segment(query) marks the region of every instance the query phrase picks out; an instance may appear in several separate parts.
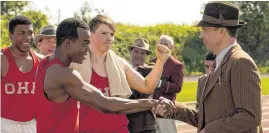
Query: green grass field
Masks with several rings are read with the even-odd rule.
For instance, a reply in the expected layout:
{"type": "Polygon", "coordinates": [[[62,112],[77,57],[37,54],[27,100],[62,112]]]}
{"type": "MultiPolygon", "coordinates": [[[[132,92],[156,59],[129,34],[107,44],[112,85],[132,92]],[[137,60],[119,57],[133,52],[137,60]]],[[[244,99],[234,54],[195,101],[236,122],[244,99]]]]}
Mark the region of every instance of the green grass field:
{"type": "MultiPolygon", "coordinates": [[[[196,94],[197,86],[197,82],[185,82],[184,84],[183,82],[183,87],[181,92],[177,96],[177,101],[184,102],[196,101],[196,94]]],[[[269,95],[269,79],[267,76],[266,78],[262,78],[262,94],[265,95],[269,95]]]]}

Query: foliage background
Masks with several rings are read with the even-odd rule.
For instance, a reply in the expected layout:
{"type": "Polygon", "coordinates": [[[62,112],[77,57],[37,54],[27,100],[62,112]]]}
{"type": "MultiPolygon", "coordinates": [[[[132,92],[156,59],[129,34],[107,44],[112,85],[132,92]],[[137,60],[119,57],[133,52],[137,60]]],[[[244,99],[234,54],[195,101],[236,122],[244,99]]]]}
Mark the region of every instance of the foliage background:
{"type": "MultiPolygon", "coordinates": [[[[117,54],[128,60],[129,58],[129,52],[127,48],[128,45],[132,45],[133,41],[138,37],[143,37],[149,40],[151,50],[153,51],[161,34],[166,34],[172,37],[175,43],[175,49],[172,51],[172,55],[184,63],[184,67],[185,75],[199,75],[205,72],[203,62],[206,51],[202,43],[199,38],[199,33],[200,29],[192,25],[164,24],[159,24],[152,26],[141,26],[118,23],[116,25],[117,30],[115,36],[115,42],[112,48],[117,54]]],[[[238,40],[244,50],[251,55],[257,64],[261,73],[269,73],[269,1],[238,1],[234,2],[230,2],[238,5],[241,10],[241,19],[249,23],[238,31],[238,40]]],[[[17,15],[22,14],[28,17],[33,21],[35,34],[37,34],[40,28],[48,24],[49,17],[39,11],[28,9],[30,2],[24,1],[1,1],[1,47],[7,47],[10,43],[8,29],[8,23],[10,19],[17,15]]],[[[78,17],[88,23],[92,17],[88,14],[93,11],[93,8],[86,2],[82,5],[80,10],[74,13],[74,17],[78,17]]],[[[154,53],[148,57],[148,60],[154,57],[154,53]]],[[[102,11],[98,13],[105,13],[102,11]]]]}

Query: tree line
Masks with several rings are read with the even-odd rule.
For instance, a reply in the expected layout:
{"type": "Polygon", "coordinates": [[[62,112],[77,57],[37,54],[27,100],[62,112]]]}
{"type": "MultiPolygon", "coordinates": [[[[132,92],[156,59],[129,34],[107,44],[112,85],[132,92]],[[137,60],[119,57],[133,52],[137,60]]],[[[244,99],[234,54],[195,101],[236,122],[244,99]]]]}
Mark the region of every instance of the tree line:
{"type": "MultiPolygon", "coordinates": [[[[134,40],[138,37],[144,37],[150,42],[150,49],[154,52],[155,47],[158,42],[159,38],[162,34],[166,34],[172,37],[175,43],[175,47],[172,53],[173,56],[184,63],[185,73],[187,75],[198,75],[205,72],[204,64],[204,58],[206,50],[199,37],[200,28],[196,27],[193,25],[164,24],[159,24],[152,26],[141,26],[118,23],[117,22],[116,27],[115,41],[112,48],[118,55],[128,60],[130,56],[127,46],[132,45],[134,40]]],[[[264,1],[237,1],[232,3],[238,5],[241,11],[241,19],[247,22],[247,26],[239,29],[238,34],[238,41],[243,49],[254,59],[258,66],[261,73],[269,73],[269,2],[264,1]]],[[[34,33],[37,34],[40,28],[48,24],[48,17],[40,11],[32,10],[26,10],[30,3],[31,2],[19,1],[8,1],[10,2],[1,1],[1,47],[5,47],[11,44],[8,35],[8,23],[11,18],[19,14],[22,14],[28,17],[33,21],[34,27],[34,33]]],[[[74,17],[80,18],[86,22],[89,22],[92,17],[88,14],[93,10],[87,2],[85,2],[80,10],[74,13],[74,17]]],[[[156,55],[154,53],[148,57],[148,61],[156,55]]]]}

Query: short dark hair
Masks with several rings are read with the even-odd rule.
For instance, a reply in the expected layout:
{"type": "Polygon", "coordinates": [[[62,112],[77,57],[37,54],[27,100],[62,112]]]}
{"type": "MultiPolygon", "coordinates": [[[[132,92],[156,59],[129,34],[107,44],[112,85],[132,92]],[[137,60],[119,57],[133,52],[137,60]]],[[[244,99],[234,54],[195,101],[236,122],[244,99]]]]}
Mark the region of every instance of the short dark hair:
{"type": "Polygon", "coordinates": [[[100,24],[104,24],[108,25],[114,32],[116,29],[115,24],[113,20],[109,17],[104,15],[98,15],[92,19],[89,24],[90,30],[91,32],[95,32],[99,25],[100,24]]]}
{"type": "Polygon", "coordinates": [[[13,18],[9,21],[9,33],[13,34],[15,29],[17,25],[33,25],[30,19],[22,15],[19,15],[13,18]]]}
{"type": "Polygon", "coordinates": [[[214,61],[216,57],[216,55],[211,52],[208,52],[206,55],[205,60],[212,61],[214,61]]]}
{"type": "Polygon", "coordinates": [[[228,27],[226,28],[228,32],[228,33],[231,37],[235,37],[236,39],[237,35],[237,28],[232,28],[228,27]]]}
{"type": "Polygon", "coordinates": [[[72,40],[76,40],[78,37],[77,28],[82,28],[86,30],[89,30],[89,28],[88,26],[84,21],[77,18],[68,18],[64,20],[58,25],[56,32],[56,41],[57,39],[56,44],[58,46],[60,46],[63,41],[64,43],[64,40],[68,39],[72,40]]]}

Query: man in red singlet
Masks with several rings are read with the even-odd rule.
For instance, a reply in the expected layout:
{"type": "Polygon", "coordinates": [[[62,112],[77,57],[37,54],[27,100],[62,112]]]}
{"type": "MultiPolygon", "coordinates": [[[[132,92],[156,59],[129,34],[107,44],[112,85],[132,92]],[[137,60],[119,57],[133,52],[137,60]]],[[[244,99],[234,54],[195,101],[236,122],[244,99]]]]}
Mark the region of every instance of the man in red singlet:
{"type": "MultiPolygon", "coordinates": [[[[110,86],[110,84],[108,72],[107,61],[106,61],[109,56],[110,49],[114,41],[115,28],[115,24],[112,19],[107,16],[102,15],[98,15],[92,19],[89,25],[91,33],[90,58],[91,59],[87,58],[86,61],[90,60],[92,66],[88,68],[91,69],[92,67],[92,74],[88,75],[92,80],[84,82],[90,82],[93,86],[97,88],[106,96],[112,96],[111,91],[113,86],[110,86]]],[[[94,108],[82,105],[80,111],[80,131],[87,133],[128,133],[128,120],[125,114],[105,114],[99,111],[94,108]]],[[[142,76],[134,69],[130,65],[127,61],[118,56],[119,60],[117,63],[121,64],[124,68],[124,73],[126,77],[127,82],[130,87],[139,92],[146,94],[151,94],[154,90],[158,84],[163,70],[163,66],[170,54],[170,50],[166,47],[161,45],[156,45],[156,55],[158,58],[156,64],[152,70],[146,78],[142,76]]],[[[81,75],[83,75],[83,71],[80,71],[81,75]]],[[[88,65],[86,63],[82,65],[88,65]]]]}
{"type": "MultiPolygon", "coordinates": [[[[73,18],[69,18],[62,21],[58,26],[56,33],[56,48],[54,54],[42,60],[39,66],[37,76],[36,78],[37,86],[41,90],[38,94],[38,104],[40,105],[37,112],[37,129],[38,133],[77,133],[80,125],[79,120],[79,109],[80,101],[86,105],[94,107],[100,111],[106,113],[129,113],[151,109],[157,105],[164,106],[168,105],[171,106],[175,105],[171,101],[165,100],[161,100],[157,101],[152,99],[130,100],[121,98],[104,96],[102,92],[93,86],[83,81],[81,75],[75,70],[70,67],[71,63],[82,63],[87,54],[90,41],[90,33],[89,28],[86,23],[81,20],[73,18]]],[[[169,108],[166,112],[172,112],[176,108],[169,108]]]]}
{"type": "Polygon", "coordinates": [[[35,114],[35,93],[36,89],[35,82],[35,75],[41,56],[36,54],[31,48],[33,41],[34,34],[33,33],[33,24],[27,17],[23,16],[17,16],[10,20],[9,25],[9,34],[12,44],[11,46],[6,48],[2,49],[1,56],[1,133],[36,133],[36,121],[34,120],[35,114]]]}

